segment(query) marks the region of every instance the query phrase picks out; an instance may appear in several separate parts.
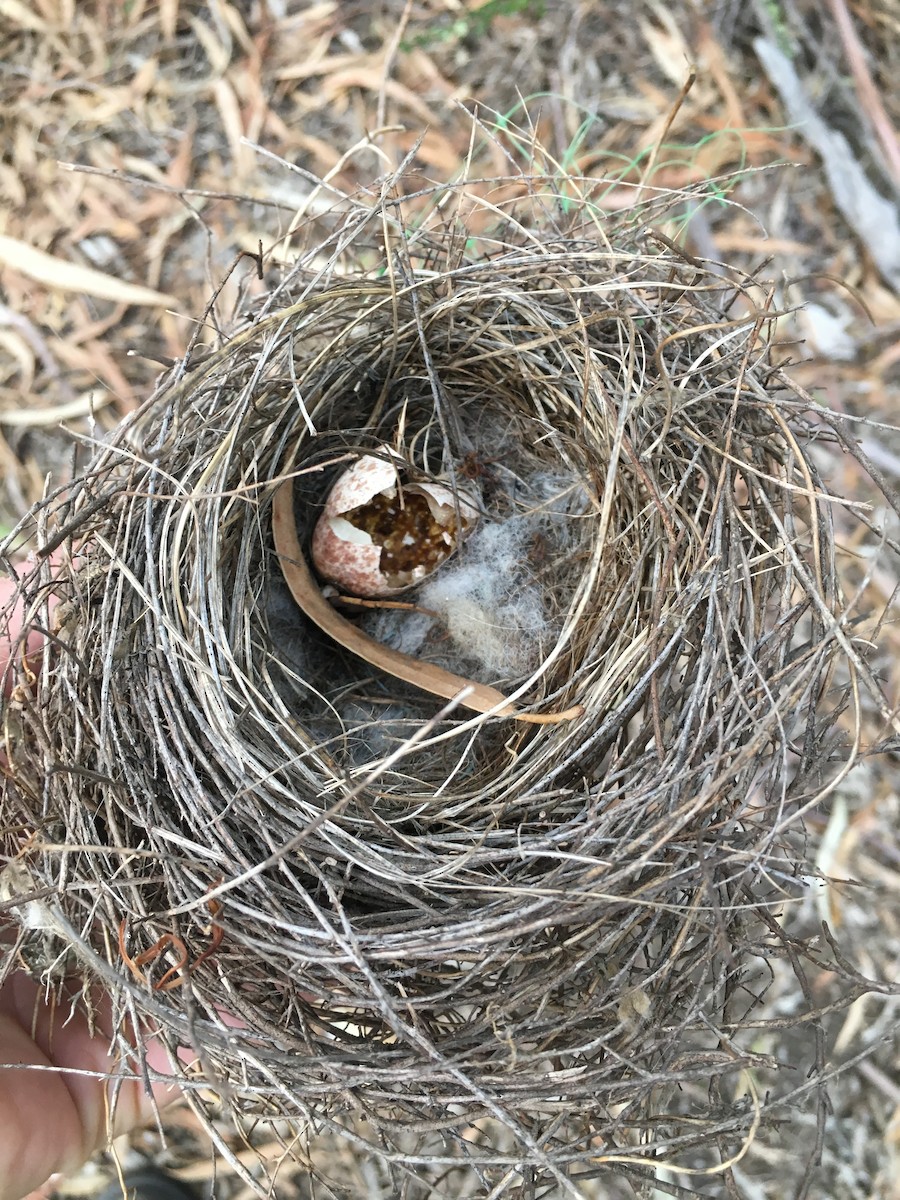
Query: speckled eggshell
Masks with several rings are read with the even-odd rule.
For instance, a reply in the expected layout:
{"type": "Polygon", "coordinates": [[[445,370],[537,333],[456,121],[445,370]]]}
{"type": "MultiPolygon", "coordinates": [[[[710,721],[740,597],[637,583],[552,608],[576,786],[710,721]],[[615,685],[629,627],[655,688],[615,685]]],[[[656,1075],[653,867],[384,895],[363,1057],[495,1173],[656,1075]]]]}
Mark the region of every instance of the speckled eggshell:
{"type": "Polygon", "coordinates": [[[362,597],[386,596],[403,589],[392,588],[380,569],[381,548],[374,543],[369,535],[341,519],[341,514],[351,511],[369,502],[378,494],[391,494],[397,487],[397,468],[385,458],[365,455],[338,478],[329,494],[325,507],[315,527],[310,548],[312,563],[319,574],[354,595],[362,597]]]}
{"type": "Polygon", "coordinates": [[[347,592],[363,598],[386,597],[398,594],[428,577],[449,557],[478,521],[478,509],[468,500],[459,496],[459,512],[462,518],[462,534],[457,537],[457,510],[453,490],[441,484],[425,483],[404,485],[403,494],[409,497],[412,507],[407,506],[411,528],[405,531],[398,513],[398,524],[388,529],[391,549],[375,541],[368,531],[353,524],[344,516],[383,497],[388,503],[398,496],[397,468],[391,458],[403,461],[387,447],[383,447],[385,457],[363,456],[336,480],[314,530],[310,550],[312,562],[318,574],[347,592]],[[430,516],[420,507],[418,511],[429,527],[426,531],[416,525],[414,496],[425,501],[430,516]],[[390,576],[382,569],[383,553],[401,564],[390,576]],[[422,562],[414,561],[421,554],[422,562]]]}

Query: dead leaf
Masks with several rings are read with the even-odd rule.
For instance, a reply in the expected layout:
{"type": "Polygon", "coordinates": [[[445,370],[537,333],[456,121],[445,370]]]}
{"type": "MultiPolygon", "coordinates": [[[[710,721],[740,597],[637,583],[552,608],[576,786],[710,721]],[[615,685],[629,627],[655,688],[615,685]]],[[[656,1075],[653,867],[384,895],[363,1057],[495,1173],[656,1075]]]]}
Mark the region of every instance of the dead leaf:
{"type": "Polygon", "coordinates": [[[323,79],[322,86],[323,94],[330,96],[338,96],[343,91],[355,88],[377,94],[383,86],[386,93],[389,97],[412,112],[427,125],[437,124],[437,118],[430,108],[414,93],[395,80],[385,80],[378,70],[360,66],[334,73],[323,79]]]}
{"type": "Polygon", "coordinates": [[[0,0],[0,15],[15,23],[19,28],[41,33],[48,33],[47,24],[43,21],[31,10],[31,6],[16,0],[0,0]]]}
{"type": "Polygon", "coordinates": [[[19,406],[9,411],[0,411],[0,425],[19,427],[47,427],[89,416],[116,399],[110,392],[94,389],[64,403],[46,408],[30,406],[23,407],[19,406]]]}
{"type": "Polygon", "coordinates": [[[15,238],[0,234],[0,262],[38,282],[59,290],[77,292],[126,304],[173,307],[178,303],[174,297],[139,285],[129,283],[91,268],[72,263],[49,254],[15,238]]]}

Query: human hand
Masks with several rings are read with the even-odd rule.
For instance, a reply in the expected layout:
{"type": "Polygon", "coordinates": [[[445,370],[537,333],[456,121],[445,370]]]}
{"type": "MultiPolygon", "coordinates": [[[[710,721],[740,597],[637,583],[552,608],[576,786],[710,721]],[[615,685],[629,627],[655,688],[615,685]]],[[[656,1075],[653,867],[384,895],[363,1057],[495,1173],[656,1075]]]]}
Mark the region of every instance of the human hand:
{"type": "MultiPolygon", "coordinates": [[[[52,1193],[52,1176],[70,1174],[112,1137],[148,1120],[153,1105],[140,1081],[126,1081],[117,1088],[113,1107],[106,1077],[118,1075],[117,1063],[109,1056],[109,1039],[101,1030],[109,1008],[100,1001],[97,1027],[92,1035],[86,1015],[78,1010],[70,1017],[70,1006],[49,1004],[42,988],[22,970],[14,970],[0,990],[0,1200],[37,1200],[52,1193]]],[[[153,1099],[159,1107],[175,1097],[177,1090],[159,1086],[153,1099]]]]}
{"type": "MultiPolygon", "coordinates": [[[[92,1034],[86,1013],[67,1004],[53,1005],[37,982],[23,970],[14,968],[0,989],[0,1200],[35,1200],[50,1194],[52,1175],[72,1173],[111,1137],[147,1120],[153,1108],[175,1098],[178,1089],[159,1086],[151,1099],[140,1080],[117,1083],[113,1106],[109,1078],[120,1078],[119,1065],[109,1054],[111,1020],[108,1001],[98,997],[95,1029],[92,1034]]],[[[0,678],[10,654],[10,641],[18,634],[16,628],[0,633],[0,678]]],[[[0,580],[0,609],[13,598],[13,587],[9,580],[0,580]]],[[[165,1071],[166,1067],[160,1047],[149,1047],[149,1064],[165,1071]]],[[[12,930],[3,931],[4,916],[0,913],[0,964],[12,930]]]]}

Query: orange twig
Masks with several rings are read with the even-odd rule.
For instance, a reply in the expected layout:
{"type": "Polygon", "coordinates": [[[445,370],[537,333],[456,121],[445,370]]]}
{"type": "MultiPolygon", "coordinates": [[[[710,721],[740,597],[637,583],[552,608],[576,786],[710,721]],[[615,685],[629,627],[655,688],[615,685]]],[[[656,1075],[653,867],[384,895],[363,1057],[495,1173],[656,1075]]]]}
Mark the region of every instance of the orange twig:
{"type": "Polygon", "coordinates": [[[132,957],[127,951],[127,916],[120,921],[118,933],[118,945],[122,959],[134,977],[146,986],[149,982],[146,974],[141,968],[155,961],[167,948],[173,947],[177,955],[177,961],[165,971],[161,978],[150,985],[153,991],[166,991],[182,985],[199,966],[216,952],[224,936],[223,928],[213,923],[222,910],[222,904],[216,899],[210,899],[207,904],[211,914],[209,946],[192,962],[184,940],[176,934],[165,933],[149,948],[132,957]]]}

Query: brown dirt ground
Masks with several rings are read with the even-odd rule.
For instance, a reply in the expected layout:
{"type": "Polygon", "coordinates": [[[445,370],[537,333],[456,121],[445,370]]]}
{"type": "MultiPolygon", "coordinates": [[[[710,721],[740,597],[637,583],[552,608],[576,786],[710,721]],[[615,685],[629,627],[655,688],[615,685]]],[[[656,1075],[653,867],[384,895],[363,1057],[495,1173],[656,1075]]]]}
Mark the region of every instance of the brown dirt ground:
{"type": "MultiPolygon", "coordinates": [[[[808,307],[784,318],[780,334],[795,377],[829,405],[869,420],[859,434],[888,479],[900,480],[900,413],[900,297],[874,239],[867,244],[843,217],[822,158],[791,121],[753,45],[760,34],[787,52],[806,98],[830,127],[842,133],[869,180],[895,207],[900,196],[900,0],[716,0],[637,0],[491,0],[347,0],[2,0],[0,15],[0,526],[10,527],[42,493],[48,470],[58,479],[151,390],[162,359],[180,356],[211,293],[240,251],[255,251],[260,239],[277,265],[281,234],[320,176],[346,191],[370,186],[419,142],[413,165],[426,179],[450,179],[467,154],[475,105],[529,123],[555,158],[584,175],[619,173],[657,146],[652,183],[665,188],[738,171],[733,205],[709,204],[691,215],[684,244],[693,253],[748,267],[768,259],[783,302],[808,307]],[[691,63],[697,78],[678,104],[691,63]]],[[[851,1200],[900,1200],[900,1048],[897,997],[873,995],[835,1015],[825,1050],[836,1072],[821,1164],[800,1184],[815,1137],[812,1110],[786,1114],[783,1135],[755,1142],[734,1172],[738,1194],[750,1200],[776,1200],[797,1194],[851,1200]]],[[[850,884],[818,893],[793,919],[802,927],[824,914],[854,948],[857,968],[867,976],[896,981],[900,962],[900,803],[895,753],[869,759],[809,821],[820,868],[850,884]]],[[[134,1135],[59,1189],[60,1197],[92,1196],[117,1157],[127,1165],[143,1153],[227,1200],[249,1194],[208,1145],[187,1108],[168,1114],[165,1133],[134,1135]]],[[[334,1189],[315,1183],[309,1169],[284,1164],[278,1196],[385,1196],[376,1165],[355,1160],[351,1147],[307,1132],[302,1150],[334,1189]]],[[[895,608],[888,607],[878,662],[888,695],[897,697],[900,645],[895,608]]],[[[215,312],[227,323],[259,284],[247,263],[226,281],[215,312]]],[[[280,1158],[284,1143],[221,1129],[242,1162],[280,1158]]],[[[853,461],[822,451],[834,487],[866,498],[866,481],[853,461]]],[[[873,607],[891,606],[897,564],[879,558],[866,585],[873,607]]],[[[767,999],[769,1011],[789,1018],[801,1009],[796,984],[776,972],[767,999]]],[[[804,1060],[802,1023],[758,1049],[804,1060]]],[[[694,1195],[725,1195],[718,1182],[672,1177],[694,1195]]],[[[476,1195],[471,1183],[445,1179],[433,1196],[476,1195]]],[[[847,548],[848,581],[861,572],[860,546],[847,548]]],[[[873,745],[884,733],[873,713],[863,741],[873,745]]],[[[827,997],[830,980],[808,980],[816,997],[827,997]]],[[[635,1195],[606,1184],[597,1196],[635,1195]]]]}

